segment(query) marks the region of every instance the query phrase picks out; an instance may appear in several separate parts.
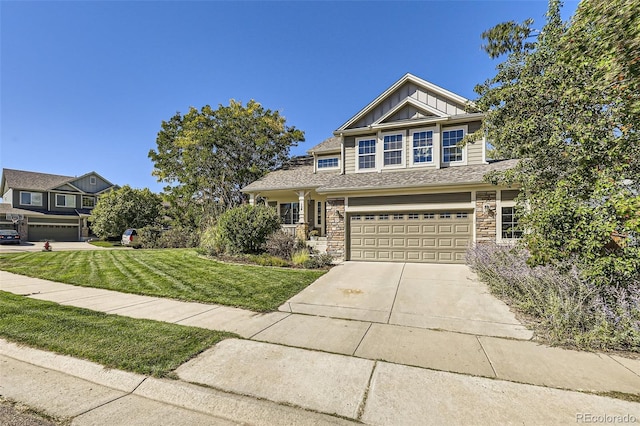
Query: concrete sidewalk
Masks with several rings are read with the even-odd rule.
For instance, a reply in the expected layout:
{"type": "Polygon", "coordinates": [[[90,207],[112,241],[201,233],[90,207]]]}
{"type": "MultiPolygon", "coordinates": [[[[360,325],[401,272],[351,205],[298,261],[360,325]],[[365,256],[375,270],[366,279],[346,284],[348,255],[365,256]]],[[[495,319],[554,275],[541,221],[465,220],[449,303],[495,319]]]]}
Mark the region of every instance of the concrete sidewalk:
{"type": "MultiPolygon", "coordinates": [[[[20,382],[37,384],[40,380],[29,382],[28,378],[36,373],[20,363],[25,363],[105,386],[105,393],[86,414],[127,412],[126,404],[152,404],[149,400],[222,418],[251,423],[257,421],[237,418],[228,413],[203,412],[198,400],[211,390],[194,384],[215,388],[228,397],[257,398],[314,412],[312,422],[339,421],[336,417],[315,419],[318,412],[373,424],[457,423],[499,422],[524,423],[575,422],[577,413],[632,414],[640,421],[640,404],[568,391],[615,392],[640,395],[640,361],[613,355],[573,351],[539,345],[535,342],[365,321],[349,320],[283,312],[264,314],[223,306],[184,302],[67,285],[0,272],[0,289],[25,296],[116,314],[234,332],[251,340],[226,340],[176,370],[181,381],[171,381],[143,378],[124,387],[98,381],[75,373],[77,360],[65,361],[60,369],[29,358],[28,353],[40,351],[23,348],[3,349],[0,354],[12,369],[2,368],[3,384],[8,371],[15,372],[15,381],[3,389],[3,395],[13,398],[4,389],[15,390],[15,399],[29,404],[41,398],[29,390],[17,391],[20,382]],[[152,382],[159,388],[146,392],[152,382]]],[[[81,421],[83,414],[54,409],[81,421]]],[[[283,423],[267,416],[266,424],[283,423]]],[[[5,341],[2,348],[13,346],[5,341]]],[[[216,400],[221,395],[205,397],[216,400]]]]}

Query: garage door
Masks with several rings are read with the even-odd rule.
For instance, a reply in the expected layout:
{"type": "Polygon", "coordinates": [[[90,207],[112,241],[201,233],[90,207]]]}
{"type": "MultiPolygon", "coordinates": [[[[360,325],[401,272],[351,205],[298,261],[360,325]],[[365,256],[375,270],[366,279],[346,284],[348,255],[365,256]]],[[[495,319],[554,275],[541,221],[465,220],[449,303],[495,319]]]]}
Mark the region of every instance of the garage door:
{"type": "Polygon", "coordinates": [[[472,240],[472,211],[426,211],[425,212],[352,214],[349,219],[350,225],[349,234],[350,260],[440,263],[464,263],[466,251],[472,240]]]}
{"type": "Polygon", "coordinates": [[[32,225],[30,224],[28,228],[28,241],[42,241],[46,240],[55,241],[79,241],[78,226],[52,225],[32,225]]]}

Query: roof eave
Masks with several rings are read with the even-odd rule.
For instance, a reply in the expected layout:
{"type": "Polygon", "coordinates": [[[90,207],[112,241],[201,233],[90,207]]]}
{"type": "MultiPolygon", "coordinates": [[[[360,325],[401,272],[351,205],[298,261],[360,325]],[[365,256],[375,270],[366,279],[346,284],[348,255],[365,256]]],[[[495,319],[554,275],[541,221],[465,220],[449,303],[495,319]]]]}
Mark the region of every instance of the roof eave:
{"type": "Polygon", "coordinates": [[[433,188],[446,187],[469,186],[477,186],[488,185],[488,183],[481,181],[467,181],[465,182],[454,182],[434,184],[419,184],[395,186],[379,186],[381,185],[373,186],[352,187],[332,188],[326,189],[320,188],[316,189],[316,192],[321,193],[337,193],[366,191],[377,190],[381,191],[386,190],[394,190],[410,188],[433,188]]]}

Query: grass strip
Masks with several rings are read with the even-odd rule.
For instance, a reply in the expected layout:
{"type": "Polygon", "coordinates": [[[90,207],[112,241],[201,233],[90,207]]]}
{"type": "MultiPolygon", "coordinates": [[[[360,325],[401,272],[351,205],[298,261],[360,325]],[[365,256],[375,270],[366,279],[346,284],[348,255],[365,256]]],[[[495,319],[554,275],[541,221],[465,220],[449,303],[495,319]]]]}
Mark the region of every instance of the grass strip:
{"type": "Polygon", "coordinates": [[[0,291],[0,336],[11,341],[44,350],[92,361],[108,367],[158,377],[163,377],[183,363],[225,338],[239,337],[231,333],[196,328],[149,320],[137,319],[102,313],[80,308],[60,305],[52,302],[37,300],[0,291]]]}
{"type": "Polygon", "coordinates": [[[0,270],[74,285],[107,289],[128,293],[234,306],[262,312],[272,311],[320,277],[326,271],[276,268],[248,265],[228,264],[200,257],[194,249],[126,250],[38,252],[0,254],[0,270]]]}

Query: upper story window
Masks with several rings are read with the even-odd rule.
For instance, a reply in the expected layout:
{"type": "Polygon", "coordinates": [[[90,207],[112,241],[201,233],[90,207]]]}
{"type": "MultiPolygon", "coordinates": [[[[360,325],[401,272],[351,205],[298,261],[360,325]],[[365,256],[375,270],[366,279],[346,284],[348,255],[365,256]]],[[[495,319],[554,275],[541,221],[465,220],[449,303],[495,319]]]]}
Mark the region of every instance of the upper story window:
{"type": "Polygon", "coordinates": [[[376,139],[364,139],[358,141],[358,169],[375,169],[376,165],[376,139]]]}
{"type": "Polygon", "coordinates": [[[97,184],[97,180],[95,176],[91,176],[90,175],[89,180],[90,185],[95,185],[97,184]]]}
{"type": "Polygon", "coordinates": [[[413,164],[420,164],[431,163],[433,160],[433,131],[417,131],[412,134],[412,152],[413,164]]]}
{"type": "Polygon", "coordinates": [[[442,159],[444,163],[457,162],[463,162],[463,149],[455,145],[462,140],[464,133],[464,129],[456,129],[454,130],[448,130],[442,132],[442,159]]]}
{"type": "Polygon", "coordinates": [[[333,157],[335,158],[324,158],[318,159],[317,164],[317,168],[319,169],[323,169],[338,168],[339,164],[339,161],[337,157],[333,157]]]}
{"type": "Polygon", "coordinates": [[[75,208],[76,206],[76,197],[75,195],[65,194],[56,194],[55,197],[55,203],[56,207],[60,207],[75,208]]]}
{"type": "Polygon", "coordinates": [[[91,208],[95,207],[96,200],[95,197],[87,196],[82,196],[82,208],[91,208]]]}
{"type": "Polygon", "coordinates": [[[40,193],[26,192],[20,192],[20,204],[22,205],[37,206],[42,206],[42,194],[40,193]]]}
{"type": "Polygon", "coordinates": [[[403,134],[393,134],[391,135],[383,135],[383,162],[384,166],[399,166],[403,164],[403,134]]]}

